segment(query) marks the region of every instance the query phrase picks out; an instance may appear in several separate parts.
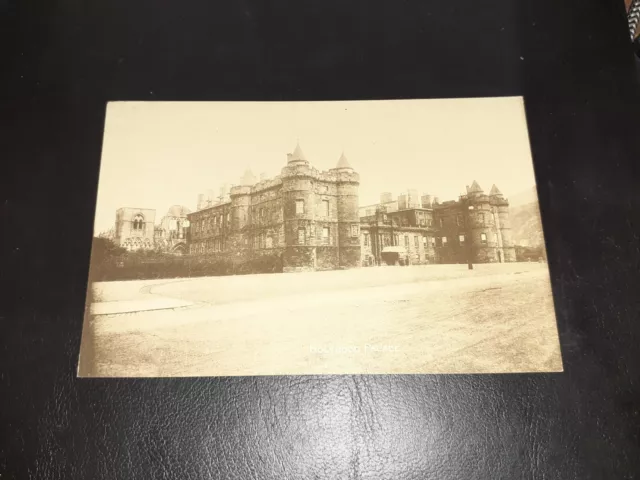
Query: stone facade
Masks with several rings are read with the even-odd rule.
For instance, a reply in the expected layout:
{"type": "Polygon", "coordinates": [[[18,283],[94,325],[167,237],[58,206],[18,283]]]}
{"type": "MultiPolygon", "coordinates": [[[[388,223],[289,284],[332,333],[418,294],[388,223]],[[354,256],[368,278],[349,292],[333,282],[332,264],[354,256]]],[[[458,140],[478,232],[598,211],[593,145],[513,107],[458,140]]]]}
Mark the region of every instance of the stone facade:
{"type": "Polygon", "coordinates": [[[184,206],[174,205],[161,220],[159,224],[155,224],[156,211],[152,209],[125,207],[116,210],[116,216],[115,227],[112,234],[108,235],[116,244],[130,251],[147,250],[163,251],[180,254],[185,253],[187,228],[188,226],[187,215],[191,211],[184,206]]]}
{"type": "Polygon", "coordinates": [[[238,185],[222,189],[216,203],[211,195],[198,195],[198,209],[194,212],[177,205],[170,208],[159,224],[155,226],[155,209],[122,208],[117,211],[114,238],[117,244],[130,250],[153,249],[230,260],[244,261],[266,256],[277,256],[282,262],[284,271],[324,270],[390,263],[422,264],[443,263],[488,263],[516,261],[509,219],[509,203],[495,185],[487,196],[475,181],[458,200],[440,203],[438,197],[420,195],[413,189],[394,200],[389,192],[382,193],[379,204],[359,207],[359,177],[342,154],[336,167],[326,171],[318,171],[309,163],[298,144],[278,176],[269,180],[263,175],[258,181],[250,171],[246,171],[238,185]]]}
{"type": "Polygon", "coordinates": [[[155,220],[155,210],[150,209],[124,207],[116,210],[116,215],[114,241],[117,245],[130,250],[151,250],[154,246],[155,220]]]}
{"type": "MultiPolygon", "coordinates": [[[[482,190],[475,180],[471,187],[467,187],[467,194],[460,197],[458,201],[441,202],[428,195],[423,196],[420,208],[398,209],[393,208],[389,211],[384,204],[377,206],[373,215],[362,216],[361,261],[363,265],[383,264],[388,262],[388,258],[395,259],[400,262],[412,264],[443,263],[499,263],[516,261],[509,220],[509,203],[494,184],[488,196],[482,190]],[[383,255],[393,251],[398,255],[383,255]]],[[[375,206],[368,206],[369,214],[375,206]]]]}
{"type": "Polygon", "coordinates": [[[190,226],[188,236],[189,253],[196,255],[210,255],[241,260],[245,260],[265,255],[275,255],[281,258],[284,271],[320,270],[360,266],[360,254],[358,200],[359,175],[352,169],[345,157],[341,156],[336,167],[326,172],[319,171],[310,165],[298,144],[293,153],[287,155],[287,163],[276,178],[257,181],[251,172],[247,171],[239,184],[231,187],[228,198],[188,215],[190,226]]]}

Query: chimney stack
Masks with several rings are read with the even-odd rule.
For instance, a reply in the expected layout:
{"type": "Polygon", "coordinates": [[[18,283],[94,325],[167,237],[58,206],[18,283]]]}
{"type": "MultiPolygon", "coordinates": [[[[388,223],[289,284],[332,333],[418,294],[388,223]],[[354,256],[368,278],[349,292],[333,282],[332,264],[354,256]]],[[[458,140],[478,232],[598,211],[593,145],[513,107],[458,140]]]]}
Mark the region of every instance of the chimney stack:
{"type": "Polygon", "coordinates": [[[385,203],[389,203],[393,201],[393,197],[392,193],[388,192],[382,192],[380,198],[380,203],[385,204],[385,203]]]}
{"type": "Polygon", "coordinates": [[[197,199],[197,210],[201,210],[203,208],[204,200],[204,194],[198,194],[197,199]]]}

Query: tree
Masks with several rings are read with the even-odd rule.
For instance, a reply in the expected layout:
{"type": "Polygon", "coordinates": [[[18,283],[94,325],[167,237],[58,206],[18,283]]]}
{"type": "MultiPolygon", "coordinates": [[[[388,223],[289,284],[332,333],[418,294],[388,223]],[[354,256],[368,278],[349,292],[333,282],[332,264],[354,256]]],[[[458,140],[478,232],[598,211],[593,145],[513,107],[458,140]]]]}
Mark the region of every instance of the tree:
{"type": "Polygon", "coordinates": [[[91,263],[94,264],[102,264],[122,255],[126,253],[126,249],[117,245],[113,240],[103,237],[94,237],[92,242],[91,263]]]}

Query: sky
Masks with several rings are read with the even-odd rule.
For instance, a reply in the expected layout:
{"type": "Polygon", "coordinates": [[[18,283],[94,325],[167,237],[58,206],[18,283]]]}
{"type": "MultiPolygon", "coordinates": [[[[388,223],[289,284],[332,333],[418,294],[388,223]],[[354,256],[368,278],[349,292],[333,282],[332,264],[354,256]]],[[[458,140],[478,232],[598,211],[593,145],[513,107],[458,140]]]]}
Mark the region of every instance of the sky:
{"type": "Polygon", "coordinates": [[[495,183],[506,197],[534,187],[535,183],[522,97],[470,99],[326,102],[110,102],[107,109],[94,228],[96,235],[114,226],[116,209],[123,207],[155,209],[157,224],[172,205],[183,205],[195,211],[198,194],[236,183],[248,168],[257,176],[265,172],[270,179],[278,174],[298,141],[308,161],[320,171],[335,167],[342,152],[360,175],[360,206],[377,203],[382,192],[392,192],[395,197],[409,189],[439,197],[440,201],[456,200],[475,179],[487,193],[495,183]]]}

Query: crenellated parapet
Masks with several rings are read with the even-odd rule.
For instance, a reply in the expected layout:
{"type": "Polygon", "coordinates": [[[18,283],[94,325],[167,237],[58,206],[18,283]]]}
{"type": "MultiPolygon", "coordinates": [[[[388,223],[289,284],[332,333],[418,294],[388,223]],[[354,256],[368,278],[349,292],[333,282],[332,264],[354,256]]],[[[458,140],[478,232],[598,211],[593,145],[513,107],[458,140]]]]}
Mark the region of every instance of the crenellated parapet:
{"type": "Polygon", "coordinates": [[[250,195],[251,193],[252,187],[250,186],[239,185],[237,186],[232,186],[230,190],[230,196],[233,197],[243,195],[250,195]]]}
{"type": "Polygon", "coordinates": [[[281,176],[276,176],[275,178],[261,181],[255,184],[251,189],[251,193],[259,193],[263,191],[281,187],[282,185],[282,180],[281,176]]]}

